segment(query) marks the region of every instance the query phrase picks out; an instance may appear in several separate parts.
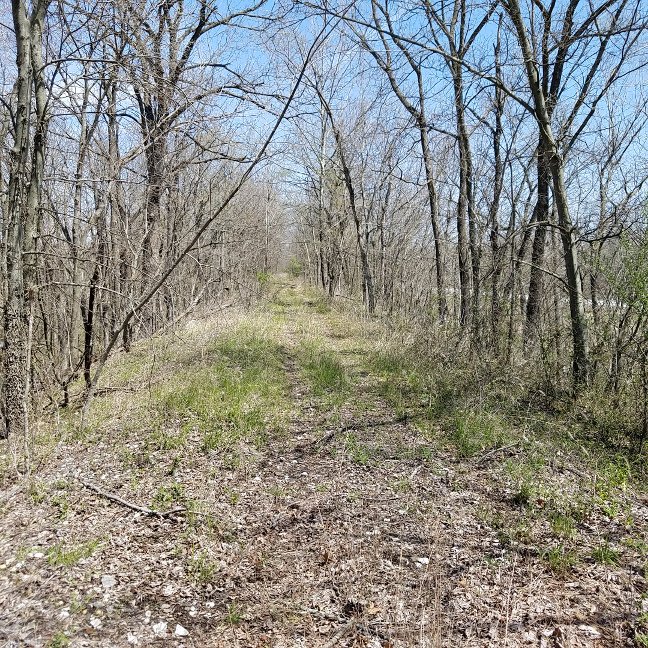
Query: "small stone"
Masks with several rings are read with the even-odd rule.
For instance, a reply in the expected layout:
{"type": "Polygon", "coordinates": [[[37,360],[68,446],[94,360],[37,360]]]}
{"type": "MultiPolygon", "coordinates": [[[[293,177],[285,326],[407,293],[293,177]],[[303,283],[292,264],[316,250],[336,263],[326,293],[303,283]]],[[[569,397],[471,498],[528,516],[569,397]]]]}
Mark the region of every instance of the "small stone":
{"type": "Polygon", "coordinates": [[[162,621],[152,625],[153,633],[157,636],[161,637],[167,635],[167,623],[162,621]]]}
{"type": "Polygon", "coordinates": [[[425,566],[429,564],[429,558],[425,557],[417,557],[416,559],[415,557],[415,562],[422,566],[425,566]]]}
{"type": "Polygon", "coordinates": [[[114,576],[110,575],[103,575],[101,579],[102,586],[106,589],[109,589],[113,587],[117,584],[117,580],[114,576]]]}
{"type": "Polygon", "coordinates": [[[91,617],[90,620],[90,624],[94,629],[98,629],[102,627],[102,622],[99,618],[95,617],[91,617]]]}
{"type": "Polygon", "coordinates": [[[134,645],[138,645],[139,641],[137,637],[134,633],[130,632],[127,635],[127,640],[129,644],[134,645]]]}
{"type": "Polygon", "coordinates": [[[177,624],[175,630],[175,635],[177,636],[184,637],[189,636],[189,631],[185,628],[179,624],[177,624]]]}

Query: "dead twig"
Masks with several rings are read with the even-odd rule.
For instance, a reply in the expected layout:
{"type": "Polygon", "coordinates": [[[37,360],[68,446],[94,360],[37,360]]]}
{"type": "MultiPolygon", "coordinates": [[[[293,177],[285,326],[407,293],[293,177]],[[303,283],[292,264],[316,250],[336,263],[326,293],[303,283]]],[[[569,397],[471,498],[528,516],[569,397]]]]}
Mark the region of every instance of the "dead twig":
{"type": "Polygon", "coordinates": [[[512,449],[518,446],[517,442],[511,444],[494,448],[480,457],[480,458],[477,462],[477,466],[481,466],[489,460],[493,458],[497,454],[512,449]]]}
{"type": "Polygon", "coordinates": [[[109,500],[135,511],[142,513],[146,515],[161,518],[166,518],[174,514],[187,512],[186,507],[179,507],[166,511],[158,511],[132,503],[114,494],[104,490],[89,482],[79,479],[78,481],[86,488],[109,500]]]}
{"type": "Polygon", "coordinates": [[[99,388],[95,391],[95,395],[99,396],[111,393],[120,392],[135,392],[139,390],[134,387],[126,386],[120,387],[104,386],[106,387],[99,388]]]}
{"type": "Polygon", "coordinates": [[[351,423],[331,431],[322,437],[313,441],[309,445],[313,446],[318,445],[325,445],[331,441],[336,435],[351,431],[356,431],[392,425],[408,422],[411,418],[406,414],[385,420],[373,420],[355,423],[351,423]]]}
{"type": "Polygon", "coordinates": [[[568,472],[580,478],[585,480],[593,478],[589,475],[571,466],[565,465],[560,465],[556,464],[554,467],[564,472],[568,472]]]}
{"type": "Polygon", "coordinates": [[[357,623],[355,619],[352,619],[346,624],[337,630],[329,641],[325,644],[324,644],[323,648],[334,648],[339,641],[354,629],[357,623]]]}

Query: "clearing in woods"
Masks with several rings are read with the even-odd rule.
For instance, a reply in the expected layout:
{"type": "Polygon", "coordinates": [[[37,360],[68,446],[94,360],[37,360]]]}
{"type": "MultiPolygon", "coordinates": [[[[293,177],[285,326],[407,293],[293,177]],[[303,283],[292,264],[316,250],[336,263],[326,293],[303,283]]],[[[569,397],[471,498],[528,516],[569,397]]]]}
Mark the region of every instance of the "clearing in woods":
{"type": "Polygon", "coordinates": [[[648,645],[645,567],[647,549],[645,501],[634,493],[631,471],[623,459],[610,460],[557,429],[551,418],[497,396],[497,376],[487,384],[460,383],[449,362],[441,369],[417,354],[407,335],[362,317],[283,276],[269,287],[268,300],[256,310],[192,320],[176,332],[157,337],[112,360],[86,428],[80,429],[74,412],[36,426],[31,477],[16,479],[8,456],[2,472],[0,570],[0,638],[6,646],[266,646],[270,647],[603,646],[648,645]]]}

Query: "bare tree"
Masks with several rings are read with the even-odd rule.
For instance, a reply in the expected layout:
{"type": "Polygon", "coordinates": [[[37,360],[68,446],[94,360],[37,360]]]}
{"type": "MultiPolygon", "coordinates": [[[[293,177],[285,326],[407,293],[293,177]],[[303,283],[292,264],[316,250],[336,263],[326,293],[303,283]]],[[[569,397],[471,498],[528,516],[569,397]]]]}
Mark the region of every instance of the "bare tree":
{"type": "Polygon", "coordinates": [[[12,0],[12,9],[16,48],[17,79],[14,92],[15,100],[13,111],[13,144],[8,184],[6,261],[7,269],[7,298],[4,311],[4,332],[5,340],[4,379],[2,391],[5,425],[2,436],[26,431],[28,423],[28,402],[31,323],[35,286],[35,245],[42,184],[47,128],[47,95],[43,55],[43,32],[48,0],[37,0],[29,13],[25,0],[12,0]],[[34,111],[32,115],[32,98],[34,103],[34,111]]]}

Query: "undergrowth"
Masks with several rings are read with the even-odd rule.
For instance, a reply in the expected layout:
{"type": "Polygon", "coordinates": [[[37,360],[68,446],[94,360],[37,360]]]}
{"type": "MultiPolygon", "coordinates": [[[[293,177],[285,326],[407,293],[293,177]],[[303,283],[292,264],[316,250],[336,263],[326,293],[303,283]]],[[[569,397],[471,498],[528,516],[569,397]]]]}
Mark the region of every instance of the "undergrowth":
{"type": "Polygon", "coordinates": [[[413,420],[440,452],[451,451],[458,461],[471,461],[486,468],[501,491],[501,508],[508,521],[500,525],[493,515],[487,522],[496,529],[504,546],[533,545],[549,570],[558,576],[568,574],[585,561],[614,567],[622,560],[619,550],[606,542],[586,551],[578,546],[582,525],[602,518],[624,526],[628,538],[632,539],[634,521],[630,507],[629,490],[642,490],[643,460],[617,445],[612,452],[609,443],[609,429],[599,435],[591,420],[583,415],[583,402],[591,401],[591,394],[584,396],[574,404],[575,413],[567,407],[568,400],[557,403],[530,388],[532,376],[522,376],[489,360],[453,358],[449,363],[442,354],[427,346],[391,343],[383,346],[369,356],[366,367],[375,376],[376,386],[385,400],[399,413],[413,420]]]}

